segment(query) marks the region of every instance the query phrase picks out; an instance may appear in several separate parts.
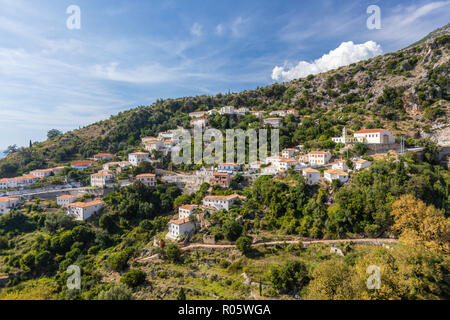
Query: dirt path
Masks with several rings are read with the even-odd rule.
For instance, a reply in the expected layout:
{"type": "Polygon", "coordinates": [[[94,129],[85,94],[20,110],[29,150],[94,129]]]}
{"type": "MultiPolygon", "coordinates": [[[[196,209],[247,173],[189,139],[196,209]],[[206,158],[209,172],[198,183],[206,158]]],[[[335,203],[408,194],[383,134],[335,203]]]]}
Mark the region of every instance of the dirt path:
{"type": "MultiPolygon", "coordinates": [[[[318,240],[304,241],[300,240],[278,241],[262,242],[253,244],[253,247],[267,246],[271,246],[279,244],[296,244],[302,242],[305,247],[314,244],[327,244],[332,245],[342,243],[347,243],[352,242],[356,244],[368,244],[375,245],[390,244],[394,244],[398,243],[398,239],[351,239],[329,240],[318,240]]],[[[222,249],[231,248],[236,248],[236,246],[229,244],[225,245],[217,244],[192,244],[180,249],[183,251],[187,251],[195,249],[209,249],[207,248],[217,249],[224,248],[222,249]]]]}

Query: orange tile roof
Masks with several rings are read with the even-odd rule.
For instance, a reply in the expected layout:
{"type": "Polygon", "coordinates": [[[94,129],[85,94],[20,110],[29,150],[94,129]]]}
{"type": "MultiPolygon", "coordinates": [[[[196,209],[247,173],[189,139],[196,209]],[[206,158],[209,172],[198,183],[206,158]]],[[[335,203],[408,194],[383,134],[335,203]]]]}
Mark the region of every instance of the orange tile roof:
{"type": "Polygon", "coordinates": [[[79,202],[73,203],[68,205],[68,207],[86,208],[93,206],[102,204],[103,206],[104,202],[101,200],[95,200],[97,201],[85,202],[79,202]]]}
{"type": "Polygon", "coordinates": [[[198,207],[198,205],[182,205],[184,206],[181,206],[178,208],[190,210],[198,207]]]}
{"type": "Polygon", "coordinates": [[[170,220],[169,223],[170,223],[179,225],[189,223],[191,222],[189,218],[184,218],[186,219],[170,220]]]}
{"type": "Polygon", "coordinates": [[[376,133],[386,131],[385,129],[366,129],[364,130],[356,131],[355,134],[364,133],[376,133]]]}
{"type": "Polygon", "coordinates": [[[319,173],[321,172],[315,169],[310,168],[306,168],[301,170],[304,172],[313,173],[319,173]]]}
{"type": "Polygon", "coordinates": [[[64,199],[70,199],[77,198],[76,196],[70,195],[60,195],[62,196],[58,196],[57,198],[64,199]]]}
{"type": "Polygon", "coordinates": [[[209,195],[211,196],[207,196],[203,199],[210,200],[231,200],[237,198],[235,197],[242,198],[246,198],[234,193],[233,195],[223,196],[215,196],[209,195]]]}
{"type": "Polygon", "coordinates": [[[79,161],[75,161],[71,163],[71,166],[85,166],[97,164],[95,161],[85,160],[81,160],[79,161]]]}
{"type": "Polygon", "coordinates": [[[102,157],[108,157],[106,156],[111,157],[115,156],[113,154],[105,153],[101,153],[93,155],[93,158],[102,157]]]}
{"type": "Polygon", "coordinates": [[[345,171],[331,169],[329,170],[323,171],[326,173],[332,174],[336,174],[340,176],[348,176],[348,173],[344,172],[345,171]]]}
{"type": "Polygon", "coordinates": [[[16,201],[20,200],[18,198],[6,197],[0,197],[0,202],[7,202],[12,201],[16,201]]]}
{"type": "Polygon", "coordinates": [[[152,177],[157,177],[155,176],[157,175],[148,173],[146,174],[140,174],[135,177],[137,178],[152,177]]]}
{"type": "Polygon", "coordinates": [[[130,155],[149,155],[149,153],[143,152],[133,152],[135,153],[130,153],[130,155]]]}

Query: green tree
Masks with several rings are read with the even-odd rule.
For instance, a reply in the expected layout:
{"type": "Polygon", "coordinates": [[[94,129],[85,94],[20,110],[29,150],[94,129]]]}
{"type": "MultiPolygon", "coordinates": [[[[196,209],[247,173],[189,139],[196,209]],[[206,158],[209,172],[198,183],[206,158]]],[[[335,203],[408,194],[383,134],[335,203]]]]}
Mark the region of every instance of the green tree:
{"type": "Polygon", "coordinates": [[[245,255],[249,253],[251,251],[252,245],[252,238],[248,236],[241,236],[237,239],[236,244],[237,248],[245,255]]]}
{"type": "Polygon", "coordinates": [[[181,251],[180,246],[179,246],[175,244],[169,244],[166,249],[166,256],[170,261],[175,262],[179,261],[181,257],[181,251]]]}

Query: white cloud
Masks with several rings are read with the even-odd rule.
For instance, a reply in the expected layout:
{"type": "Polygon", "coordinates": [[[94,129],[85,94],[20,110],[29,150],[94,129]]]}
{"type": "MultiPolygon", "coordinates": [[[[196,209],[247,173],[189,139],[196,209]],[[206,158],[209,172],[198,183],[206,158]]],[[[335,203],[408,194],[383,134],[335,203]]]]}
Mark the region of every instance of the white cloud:
{"type": "Polygon", "coordinates": [[[216,30],[215,30],[217,35],[223,35],[224,31],[224,28],[222,24],[220,24],[216,26],[216,30]]]}
{"type": "Polygon", "coordinates": [[[191,35],[198,37],[202,36],[203,32],[203,27],[202,25],[198,23],[194,23],[191,28],[190,31],[191,35]]]}
{"type": "Polygon", "coordinates": [[[296,66],[291,66],[287,65],[274,67],[272,73],[272,79],[278,81],[287,81],[306,76],[310,74],[316,74],[324,72],[357,62],[366,59],[382,54],[381,46],[373,41],[368,41],[362,44],[355,44],[351,41],[347,42],[344,42],[337,48],[324,55],[320,58],[313,61],[314,62],[300,61],[296,66]]]}

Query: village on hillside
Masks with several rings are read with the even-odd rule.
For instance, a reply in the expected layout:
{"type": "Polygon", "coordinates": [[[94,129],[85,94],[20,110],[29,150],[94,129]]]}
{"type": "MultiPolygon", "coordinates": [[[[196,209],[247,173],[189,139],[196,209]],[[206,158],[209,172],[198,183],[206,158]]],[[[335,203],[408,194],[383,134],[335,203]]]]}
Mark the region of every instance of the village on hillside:
{"type": "MultiPolygon", "coordinates": [[[[159,183],[174,183],[188,192],[196,192],[204,182],[228,190],[236,177],[247,179],[250,183],[260,176],[265,175],[276,177],[291,172],[297,172],[302,175],[308,185],[346,184],[353,173],[368,168],[376,157],[395,156],[406,151],[403,144],[396,143],[396,139],[390,131],[382,128],[360,130],[350,133],[345,126],[340,137],[333,137],[332,141],[342,146],[340,155],[331,150],[306,150],[303,145],[292,146],[258,161],[245,164],[229,163],[220,163],[210,166],[204,166],[198,170],[178,172],[162,169],[161,158],[180,151],[180,141],[176,139],[175,130],[160,133],[155,137],[146,136],[141,138],[141,148],[128,154],[126,159],[107,153],[96,154],[89,158],[71,162],[69,166],[60,166],[53,168],[34,170],[22,176],[0,180],[0,214],[4,214],[19,207],[23,202],[38,196],[55,200],[57,205],[78,220],[85,220],[102,211],[104,204],[101,197],[109,189],[126,186],[138,181],[147,187],[154,188],[159,183]],[[356,143],[368,150],[365,156],[345,160],[342,154],[354,147],[356,143]],[[88,186],[82,186],[81,182],[68,176],[73,170],[82,173],[88,172],[88,186]],[[82,196],[96,190],[101,192],[87,202],[78,201],[82,196]],[[133,174],[133,168],[141,167],[143,163],[151,164],[149,171],[133,174]]],[[[173,241],[186,241],[198,230],[208,228],[207,218],[210,213],[220,210],[228,210],[237,203],[245,201],[245,197],[235,194],[222,196],[211,194],[203,198],[201,205],[184,205],[179,207],[168,224],[166,238],[173,241]]],[[[267,112],[245,108],[236,109],[232,106],[226,106],[221,108],[189,113],[191,127],[177,129],[193,131],[194,127],[199,127],[203,130],[210,128],[208,117],[216,114],[244,116],[250,114],[262,120],[264,128],[277,128],[283,125],[283,119],[288,116],[292,117],[301,125],[302,116],[294,109],[267,112]]],[[[420,153],[422,148],[413,148],[412,152],[420,153]]]]}

